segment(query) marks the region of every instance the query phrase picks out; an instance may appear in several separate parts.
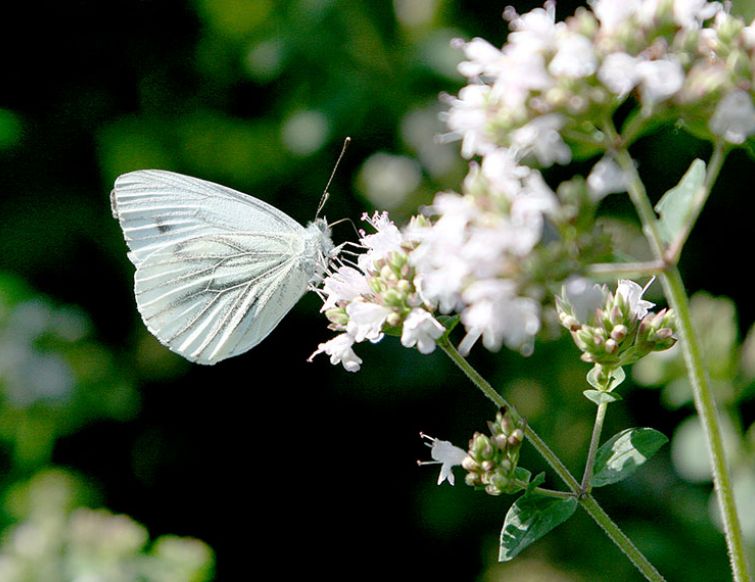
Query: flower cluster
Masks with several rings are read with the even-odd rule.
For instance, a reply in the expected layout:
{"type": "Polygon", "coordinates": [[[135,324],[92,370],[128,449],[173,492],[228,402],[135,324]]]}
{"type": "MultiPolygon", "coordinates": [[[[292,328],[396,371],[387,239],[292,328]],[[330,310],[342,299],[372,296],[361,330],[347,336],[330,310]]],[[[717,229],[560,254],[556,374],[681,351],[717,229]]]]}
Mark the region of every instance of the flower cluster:
{"type": "Polygon", "coordinates": [[[581,279],[575,279],[565,285],[562,295],[557,298],[557,307],[560,320],[563,326],[569,329],[576,344],[582,352],[582,359],[609,370],[633,363],[651,352],[666,350],[675,344],[675,319],[672,311],[664,309],[657,313],[649,312],[654,304],[641,298],[645,290],[637,284],[627,280],[619,281],[616,292],[612,293],[604,286],[592,285],[581,279]]]}
{"type": "Polygon", "coordinates": [[[557,221],[560,210],[557,197],[547,185],[538,171],[519,164],[509,150],[500,149],[487,156],[480,166],[473,167],[464,184],[465,194],[445,193],[438,194],[429,210],[436,219],[411,229],[412,237],[419,242],[409,261],[416,270],[421,296],[444,313],[459,312],[467,334],[459,349],[465,354],[479,337],[487,349],[496,350],[503,345],[526,352],[530,350],[535,335],[540,328],[541,298],[537,289],[527,289],[532,273],[525,271],[525,264],[532,259],[535,248],[542,240],[547,221],[557,221]]]}
{"type": "MultiPolygon", "coordinates": [[[[319,291],[324,300],[323,310],[330,323],[330,328],[341,333],[330,340],[320,345],[310,359],[320,353],[326,353],[334,365],[340,363],[348,371],[359,371],[362,361],[353,350],[353,345],[367,340],[377,342],[387,333],[400,334],[402,346],[416,348],[425,355],[434,351],[437,339],[445,332],[445,328],[433,317],[431,306],[421,298],[415,284],[415,273],[408,257],[416,244],[391,221],[386,213],[376,213],[372,216],[362,216],[376,232],[368,234],[362,231],[358,247],[365,251],[357,255],[356,262],[341,262],[337,269],[326,276],[319,291]]],[[[407,232],[420,228],[423,218],[412,220],[407,232]]]]}
{"type": "Polygon", "coordinates": [[[525,437],[526,421],[521,418],[516,418],[512,412],[503,407],[497,414],[494,422],[488,422],[490,436],[477,432],[470,438],[468,452],[448,442],[419,433],[431,450],[432,461],[418,461],[418,465],[441,464],[441,469],[438,480],[439,486],[445,479],[453,486],[455,481],[452,467],[460,465],[467,471],[465,482],[469,485],[482,490],[491,495],[499,495],[503,493],[512,493],[522,488],[523,484],[516,477],[520,449],[525,437]]]}
{"type": "Polygon", "coordinates": [[[462,152],[466,157],[485,156],[503,146],[543,166],[569,162],[572,154],[568,143],[590,143],[602,138],[601,120],[608,119],[633,94],[642,110],[634,121],[640,124],[652,117],[674,116],[689,120],[694,129],[709,137],[717,136],[738,145],[755,132],[753,71],[755,67],[755,25],[748,26],[725,11],[720,3],[701,0],[591,0],[591,10],[582,9],[562,23],[555,20],[555,1],[521,16],[511,7],[503,14],[512,28],[506,43],[500,50],[479,37],[467,43],[457,42],[467,58],[458,69],[470,81],[450,103],[447,122],[452,133],[463,139],[462,152]],[[708,127],[694,127],[696,119],[709,119],[708,127]]]}

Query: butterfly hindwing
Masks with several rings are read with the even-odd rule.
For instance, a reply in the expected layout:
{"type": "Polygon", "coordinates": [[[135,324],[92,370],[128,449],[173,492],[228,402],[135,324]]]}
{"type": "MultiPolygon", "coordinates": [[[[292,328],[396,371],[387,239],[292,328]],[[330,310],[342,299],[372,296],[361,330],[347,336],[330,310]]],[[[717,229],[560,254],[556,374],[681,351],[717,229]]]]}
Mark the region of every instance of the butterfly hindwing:
{"type": "Polygon", "coordinates": [[[150,331],[172,350],[193,361],[210,364],[246,351],[266,337],[303,294],[312,271],[302,259],[301,240],[286,234],[275,237],[251,233],[197,236],[174,244],[149,255],[139,264],[135,278],[135,291],[138,308],[150,331]]]}

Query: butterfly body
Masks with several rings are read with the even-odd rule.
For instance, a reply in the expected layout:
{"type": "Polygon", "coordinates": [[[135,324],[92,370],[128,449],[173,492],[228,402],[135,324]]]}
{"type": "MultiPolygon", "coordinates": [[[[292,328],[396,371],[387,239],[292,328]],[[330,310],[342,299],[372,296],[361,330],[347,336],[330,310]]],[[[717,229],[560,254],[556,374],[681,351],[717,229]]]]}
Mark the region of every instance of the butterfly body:
{"type": "Polygon", "coordinates": [[[167,347],[194,362],[209,364],[240,354],[255,346],[270,333],[310,286],[318,282],[332,256],[336,253],[326,221],[320,217],[305,227],[281,211],[263,201],[211,182],[160,170],[143,170],[122,175],[116,181],[111,197],[114,216],[119,220],[130,250],[129,257],[136,267],[135,292],[137,306],[148,329],[167,347]]]}

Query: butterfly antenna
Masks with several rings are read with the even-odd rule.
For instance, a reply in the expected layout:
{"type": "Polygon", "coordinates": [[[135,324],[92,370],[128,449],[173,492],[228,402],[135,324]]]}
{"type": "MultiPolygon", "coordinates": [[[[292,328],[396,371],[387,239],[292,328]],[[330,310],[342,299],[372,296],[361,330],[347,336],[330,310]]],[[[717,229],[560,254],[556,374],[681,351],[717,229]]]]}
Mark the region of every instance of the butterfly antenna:
{"type": "Polygon", "coordinates": [[[341,151],[337,159],[322,195],[320,202],[318,205],[317,211],[315,216],[318,217],[324,206],[329,196],[328,190],[334,177],[338,167],[351,141],[351,137],[346,137],[342,146],[341,151]]]}

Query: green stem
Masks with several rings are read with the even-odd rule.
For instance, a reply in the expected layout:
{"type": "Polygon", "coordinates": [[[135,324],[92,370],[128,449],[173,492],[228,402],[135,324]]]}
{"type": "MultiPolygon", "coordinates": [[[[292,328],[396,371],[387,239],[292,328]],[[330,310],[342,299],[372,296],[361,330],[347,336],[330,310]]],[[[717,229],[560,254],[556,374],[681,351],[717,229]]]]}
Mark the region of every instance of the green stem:
{"type": "MultiPolygon", "coordinates": [[[[496,391],[458,351],[446,336],[437,341],[439,346],[449,357],[483,393],[486,397],[492,401],[497,408],[508,408],[515,417],[521,417],[513,406],[496,391]]],[[[538,452],[565,483],[572,492],[579,493],[579,484],[559,458],[528,424],[525,428],[525,435],[530,441],[538,452]]]]}
{"type": "MultiPolygon", "coordinates": [[[[539,487],[535,487],[533,491],[540,495],[562,499],[567,499],[575,497],[575,494],[571,492],[560,491],[543,488],[539,487]]],[[[526,488],[527,483],[521,483],[522,488],[526,488]]]]}
{"type": "MultiPolygon", "coordinates": [[[[731,481],[724,450],[720,423],[715,401],[704,366],[700,347],[693,327],[689,304],[680,273],[675,264],[669,264],[661,278],[667,300],[671,308],[675,311],[678,324],[678,334],[692,388],[696,408],[705,432],[712,461],[713,479],[719,502],[734,581],[741,582],[750,580],[744,542],[735,505],[731,481]]],[[[657,260],[668,260],[658,230],[657,221],[643,184],[630,155],[626,149],[619,149],[615,152],[617,161],[630,178],[629,194],[642,222],[644,231],[657,260]]],[[[710,165],[715,173],[720,169],[721,160],[716,152],[710,165]]],[[[706,179],[707,189],[712,186],[712,181],[706,179]]]]}
{"type": "Polygon", "coordinates": [[[644,262],[612,263],[598,263],[587,266],[587,274],[593,278],[614,280],[621,277],[641,277],[654,274],[660,274],[665,268],[665,263],[662,261],[648,261],[644,262]]]}
{"type": "MultiPolygon", "coordinates": [[[[647,579],[653,582],[662,582],[664,578],[601,507],[591,494],[583,494],[579,483],[557,456],[528,424],[524,434],[536,450],[548,463],[565,483],[570,490],[568,494],[576,496],[581,506],[603,530],[609,538],[628,558],[647,579]]],[[[501,396],[452,345],[446,334],[437,341],[438,345],[449,357],[497,408],[507,407],[517,417],[516,409],[501,396]]]]}
{"type": "Polygon", "coordinates": [[[581,486],[582,493],[589,493],[591,489],[591,481],[596,454],[604,422],[608,404],[607,402],[601,402],[597,408],[596,417],[587,458],[581,486]]]}

